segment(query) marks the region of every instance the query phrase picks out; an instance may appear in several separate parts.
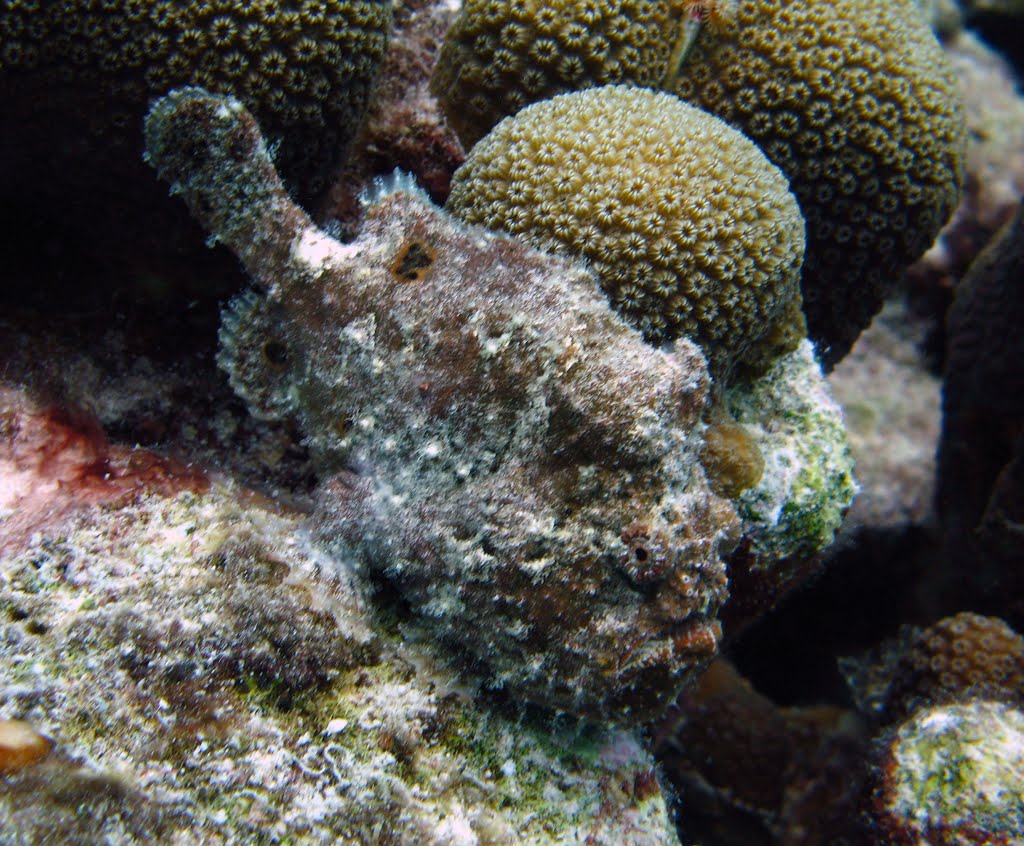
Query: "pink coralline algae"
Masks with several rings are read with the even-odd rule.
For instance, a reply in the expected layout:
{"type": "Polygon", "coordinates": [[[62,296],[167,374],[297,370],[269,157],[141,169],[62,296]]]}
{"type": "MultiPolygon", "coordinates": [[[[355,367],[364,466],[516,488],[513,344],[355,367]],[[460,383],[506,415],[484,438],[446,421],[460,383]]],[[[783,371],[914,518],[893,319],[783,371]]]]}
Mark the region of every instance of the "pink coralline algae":
{"type": "Polygon", "coordinates": [[[684,339],[670,352],[652,348],[610,309],[587,271],[503,237],[456,223],[399,179],[378,189],[358,239],[346,245],[327,237],[286,195],[253,119],[236,100],[183,88],[157,102],[146,121],[148,160],[209,231],[238,255],[258,288],[236,299],[225,315],[220,363],[256,413],[297,419],[326,474],[314,529],[335,556],[394,586],[433,633],[513,696],[586,716],[636,723],[662,710],[715,653],[721,631],[715,617],[727,594],[722,557],[737,541],[739,523],[730,503],[712,492],[699,465],[701,422],[710,382],[701,351],[684,339]]]}
{"type": "Polygon", "coordinates": [[[204,491],[210,483],[202,471],[144,449],[135,449],[109,444],[98,421],[88,414],[41,403],[11,388],[0,389],[0,518],[4,527],[0,540],[0,553],[21,549],[39,530],[58,525],[93,507],[122,505],[146,494],[173,496],[183,491],[204,491]]]}

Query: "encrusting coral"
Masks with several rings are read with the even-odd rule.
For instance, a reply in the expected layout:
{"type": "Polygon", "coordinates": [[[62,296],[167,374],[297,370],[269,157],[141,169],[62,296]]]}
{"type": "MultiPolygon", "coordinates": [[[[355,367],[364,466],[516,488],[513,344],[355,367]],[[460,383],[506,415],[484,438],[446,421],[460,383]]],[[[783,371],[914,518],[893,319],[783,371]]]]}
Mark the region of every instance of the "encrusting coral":
{"type": "Polygon", "coordinates": [[[1021,786],[1024,775],[1024,714],[1019,708],[1000,702],[978,700],[919,709],[880,744],[880,758],[869,812],[881,842],[889,846],[984,844],[1018,844],[1024,837],[1024,813],[1021,800],[1021,786]]]}
{"type": "Polygon", "coordinates": [[[701,31],[673,89],[684,99],[715,114],[750,137],[787,176],[807,221],[807,250],[801,283],[810,333],[828,364],[841,359],[881,306],[885,289],[929,246],[956,206],[966,159],[966,132],[957,84],[938,43],[913,0],[838,0],[834,2],[735,0],[726,21],[701,31]]]}
{"type": "Polygon", "coordinates": [[[728,420],[714,421],[704,433],[704,443],[701,455],[701,461],[713,490],[721,496],[732,499],[761,480],[764,470],[764,459],[757,444],[744,427],[728,420]]]}
{"type": "Polygon", "coordinates": [[[586,259],[616,309],[653,341],[685,336],[700,345],[717,375],[754,347],[779,324],[799,315],[799,274],[804,248],[804,220],[784,177],[747,138],[718,119],[667,94],[623,86],[609,86],[561,95],[532,105],[502,122],[475,147],[455,175],[446,208],[465,221],[517,236],[544,250],[586,259]]]}
{"type": "Polygon", "coordinates": [[[669,70],[672,44],[664,36],[677,28],[681,15],[678,3],[662,0],[467,0],[446,36],[431,84],[449,121],[468,150],[503,117],[514,114],[528,104],[573,90],[618,83],[657,88],[669,70]]]}
{"type": "Polygon", "coordinates": [[[721,554],[735,542],[737,523],[732,507],[710,491],[697,462],[698,430],[710,380],[697,346],[681,340],[672,353],[652,348],[608,307],[588,272],[510,240],[458,224],[418,194],[398,189],[372,203],[362,235],[345,246],[320,233],[283,191],[255,122],[237,101],[185,88],[157,102],[146,123],[149,160],[211,232],[237,252],[262,290],[238,301],[225,324],[222,359],[237,390],[266,413],[289,413],[298,419],[325,472],[335,473],[322,492],[316,530],[336,555],[394,583],[430,627],[517,696],[580,714],[634,723],[660,711],[715,652],[720,630],[714,617],[727,592],[721,554]]]}

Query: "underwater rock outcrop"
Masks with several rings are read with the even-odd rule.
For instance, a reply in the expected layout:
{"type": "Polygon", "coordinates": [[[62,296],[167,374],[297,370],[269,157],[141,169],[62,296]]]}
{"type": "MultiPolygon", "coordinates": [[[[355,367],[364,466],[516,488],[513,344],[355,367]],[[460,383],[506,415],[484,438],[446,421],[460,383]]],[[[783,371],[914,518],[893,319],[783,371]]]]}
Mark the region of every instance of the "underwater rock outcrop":
{"type": "Polygon", "coordinates": [[[1014,614],[1021,613],[1020,589],[1024,581],[1020,553],[1024,512],[1024,336],[1024,293],[1020,284],[1024,262],[1024,211],[1018,209],[1016,216],[975,260],[959,285],[947,319],[948,349],[943,399],[943,427],[939,453],[939,487],[937,504],[954,573],[950,576],[959,587],[966,584],[1014,614]]]}
{"type": "Polygon", "coordinates": [[[594,843],[603,846],[679,846],[651,758],[631,732],[595,726],[555,725],[547,714],[530,718],[498,713],[484,697],[432,657],[428,648],[394,632],[368,602],[362,580],[311,545],[304,515],[221,477],[199,490],[171,489],[159,479],[141,479],[129,500],[92,499],[68,514],[66,493],[50,483],[51,467],[10,459],[37,451],[72,462],[77,444],[33,411],[29,391],[5,385],[0,394],[0,671],[0,836],[5,846],[117,843],[126,845],[227,843],[368,846],[594,843]],[[38,516],[49,499],[60,520],[35,519],[35,531],[14,538],[7,528],[26,519],[5,496],[15,488],[33,489],[38,516]]]}
{"type": "Polygon", "coordinates": [[[653,745],[666,777],[677,792],[685,812],[681,824],[684,842],[734,845],[778,843],[787,846],[818,846],[822,844],[869,846],[859,838],[856,809],[863,783],[863,760],[868,740],[863,722],[848,710],[833,706],[783,707],[758,691],[725,658],[719,658],[653,729],[653,745]]]}
{"type": "MultiPolygon", "coordinates": [[[[709,379],[704,357],[692,342],[680,338],[672,352],[651,347],[609,307],[588,271],[514,241],[456,222],[397,178],[370,201],[359,239],[345,246],[318,230],[283,190],[254,119],[234,100],[184,88],[157,102],[146,123],[149,160],[207,229],[236,252],[260,289],[238,297],[225,315],[220,363],[256,413],[297,419],[325,477],[314,529],[335,557],[393,585],[432,632],[513,696],[589,717],[636,723],[660,712],[715,654],[720,631],[716,616],[727,595],[722,557],[739,539],[740,523],[730,501],[713,493],[700,462],[709,379]]],[[[852,482],[833,490],[830,477],[818,490],[838,518],[853,492],[852,482]]],[[[758,521],[785,531],[786,495],[758,521]]],[[[823,431],[828,453],[845,450],[841,424],[823,431]]],[[[820,371],[808,353],[799,372],[827,393],[820,371]]],[[[807,542],[816,549],[832,539],[815,524],[807,542]]]]}
{"type": "Polygon", "coordinates": [[[880,763],[869,811],[877,830],[878,841],[889,846],[910,846],[922,843],[945,846],[967,843],[1016,844],[1024,837],[1024,814],[1021,809],[1021,780],[1024,773],[1024,715],[1018,707],[982,698],[961,703],[940,705],[916,711],[880,744],[880,763]]]}
{"type": "Polygon", "coordinates": [[[906,626],[863,656],[842,659],[840,664],[856,704],[875,731],[860,805],[873,842],[894,846],[923,843],[945,846],[964,843],[1017,844],[1024,829],[1022,807],[1021,704],[1024,699],[1024,639],[1001,619],[963,611],[941,619],[922,629],[906,626]]]}

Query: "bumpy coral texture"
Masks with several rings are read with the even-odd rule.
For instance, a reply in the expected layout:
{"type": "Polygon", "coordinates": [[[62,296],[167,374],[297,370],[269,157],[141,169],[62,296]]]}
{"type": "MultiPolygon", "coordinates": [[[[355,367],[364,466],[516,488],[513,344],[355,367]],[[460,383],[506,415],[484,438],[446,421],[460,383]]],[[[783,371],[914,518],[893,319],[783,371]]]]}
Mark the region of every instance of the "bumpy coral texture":
{"type": "Polygon", "coordinates": [[[529,104],[564,92],[613,83],[629,83],[649,87],[659,87],[668,68],[671,44],[663,35],[674,30],[680,13],[666,0],[468,0],[446,37],[432,81],[432,89],[439,98],[447,118],[468,150],[502,118],[515,113],[529,104]]]}
{"type": "Polygon", "coordinates": [[[784,177],[750,141],[718,119],[667,94],[622,86],[610,86],[562,95],[530,106],[500,124],[474,149],[454,177],[448,208],[464,220],[518,236],[543,249],[586,258],[615,308],[652,340],[686,336],[698,343],[715,366],[729,364],[783,318],[799,292],[799,272],[804,246],[803,218],[784,177]]]}
{"type": "Polygon", "coordinates": [[[6,2],[0,21],[0,99],[70,91],[68,108],[82,115],[98,148],[114,144],[138,145],[138,125],[148,99],[180,84],[195,84],[237,96],[255,111],[271,135],[283,139],[281,158],[287,173],[306,189],[318,187],[317,179],[360,116],[384,49],[391,17],[390,3],[379,0],[255,0],[245,3],[222,0],[204,2],[113,0],[104,3],[73,0],[57,3],[6,2]]]}
{"type": "Polygon", "coordinates": [[[1024,639],[1000,619],[971,613],[962,613],[939,621],[920,633],[901,658],[895,669],[886,695],[885,710],[890,717],[900,717],[921,706],[947,703],[970,697],[996,699],[1018,703],[1024,702],[1024,639]]]}
{"type": "Polygon", "coordinates": [[[608,307],[588,272],[508,239],[459,224],[419,195],[397,189],[368,208],[366,225],[358,240],[345,246],[317,230],[285,194],[254,121],[237,102],[187,88],[157,102],[146,124],[150,160],[206,227],[238,253],[260,290],[237,302],[224,326],[222,363],[236,388],[257,410],[297,418],[326,472],[335,474],[322,491],[316,530],[337,556],[393,584],[433,635],[444,639],[515,696],[592,716],[635,722],[660,711],[714,654],[720,630],[714,618],[727,593],[721,553],[735,543],[736,519],[730,505],[709,490],[694,453],[710,380],[698,348],[683,340],[672,353],[652,348],[608,307]]]}
{"type": "Polygon", "coordinates": [[[936,40],[912,0],[836,0],[829,2],[770,0],[738,0],[727,21],[703,30],[674,90],[684,99],[714,113],[749,136],[789,178],[807,220],[808,244],[803,274],[804,306],[811,334],[829,364],[839,360],[880,307],[885,287],[929,246],[954,209],[963,175],[966,135],[956,82],[936,40]]]}

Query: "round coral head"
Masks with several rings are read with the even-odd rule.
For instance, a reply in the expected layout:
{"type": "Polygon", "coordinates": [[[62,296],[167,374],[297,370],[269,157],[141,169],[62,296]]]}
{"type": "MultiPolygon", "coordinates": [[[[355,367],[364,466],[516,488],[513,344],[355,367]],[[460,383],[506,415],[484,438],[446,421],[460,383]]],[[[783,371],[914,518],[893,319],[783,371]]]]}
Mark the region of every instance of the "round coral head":
{"type": "Polygon", "coordinates": [[[473,151],[455,175],[448,208],[463,219],[518,236],[545,250],[586,259],[615,308],[654,342],[686,335],[701,346],[713,367],[719,371],[739,358],[772,328],[799,295],[799,274],[804,248],[804,219],[783,175],[752,142],[720,120],[667,94],[623,86],[609,86],[562,95],[533,105],[499,124],[473,151]]]}

